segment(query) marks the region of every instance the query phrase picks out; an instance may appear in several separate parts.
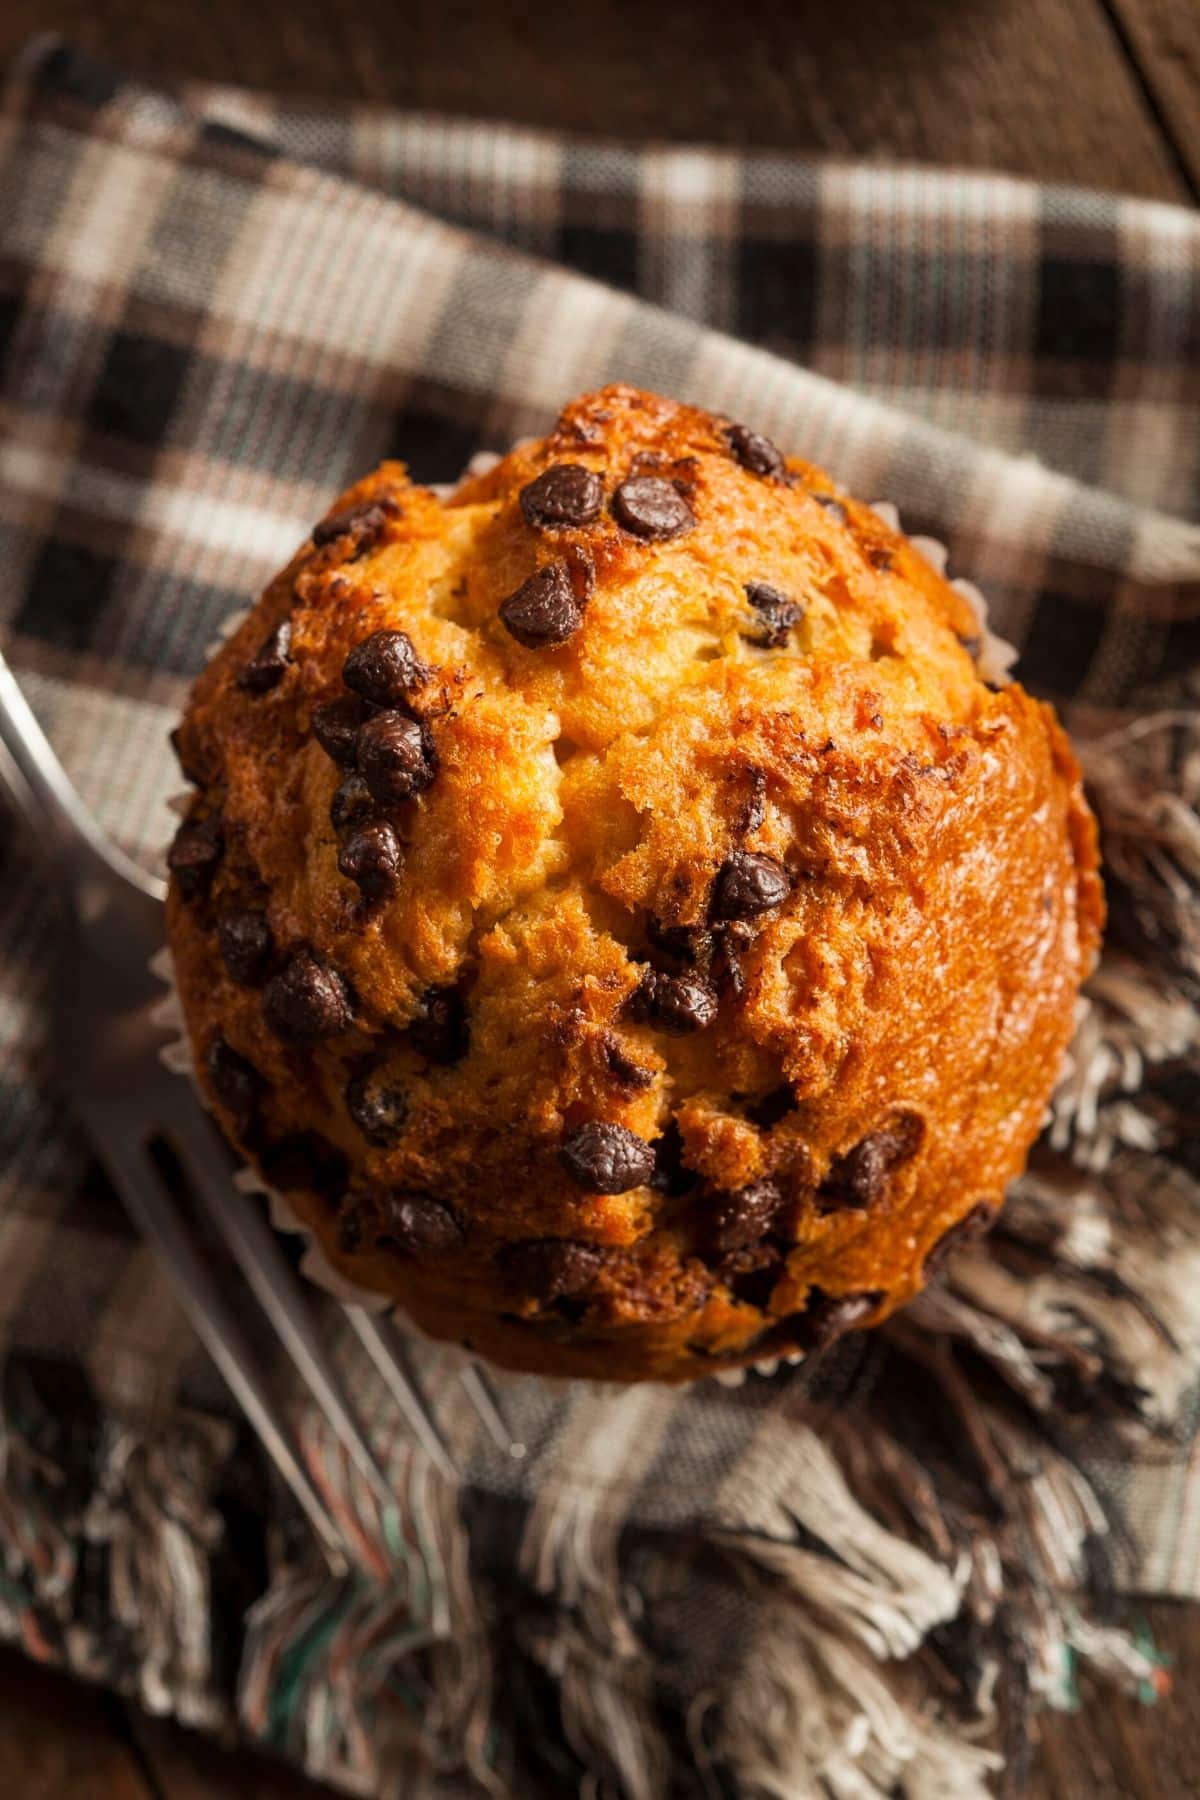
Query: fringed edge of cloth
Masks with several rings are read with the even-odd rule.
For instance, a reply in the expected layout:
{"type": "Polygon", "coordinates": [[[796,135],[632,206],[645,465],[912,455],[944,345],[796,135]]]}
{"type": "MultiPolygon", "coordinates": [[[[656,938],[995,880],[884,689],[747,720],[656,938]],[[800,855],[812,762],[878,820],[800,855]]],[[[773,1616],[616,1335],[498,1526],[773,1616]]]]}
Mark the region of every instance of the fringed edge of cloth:
{"type": "MultiPolygon", "coordinates": [[[[1022,1785],[1040,1712],[1073,1704],[1079,1667],[1132,1692],[1161,1692],[1167,1679],[1150,1646],[1109,1622],[1107,1602],[1137,1566],[1129,1522],[1098,1472],[1171,1449],[1200,1372],[1200,1166],[1200,906],[1200,688],[1184,680],[1115,732],[1075,730],[1103,833],[1115,933],[1088,991],[1046,1132],[988,1242],[958,1249],[937,1285],[850,1351],[854,1373],[823,1403],[821,1383],[779,1373],[780,1396],[698,1523],[685,1532],[643,1529],[584,1479],[550,1483],[521,1508],[491,1567],[480,1564],[481,1516],[497,1497],[450,1485],[411,1447],[395,1448],[396,1504],[381,1508],[317,1420],[304,1421],[305,1453],[352,1546],[356,1572],[334,1582],[280,1532],[271,1576],[247,1618],[235,1704],[243,1730],[348,1792],[384,1796],[581,1794],[599,1800],[654,1800],[681,1792],[714,1798],[963,1800],[1022,1785]]],[[[210,1630],[222,1520],[213,1492],[232,1451],[232,1428],[187,1415],[156,1437],[101,1418],[86,1492],[68,1495],[66,1468],[11,1405],[0,1438],[0,1633],[199,1726],[228,1723],[210,1630]],[[125,1647],[125,1672],[112,1668],[113,1622],[125,1647]]],[[[636,1450],[645,1395],[637,1389],[589,1398],[572,1472],[619,1443],[636,1450]]]]}

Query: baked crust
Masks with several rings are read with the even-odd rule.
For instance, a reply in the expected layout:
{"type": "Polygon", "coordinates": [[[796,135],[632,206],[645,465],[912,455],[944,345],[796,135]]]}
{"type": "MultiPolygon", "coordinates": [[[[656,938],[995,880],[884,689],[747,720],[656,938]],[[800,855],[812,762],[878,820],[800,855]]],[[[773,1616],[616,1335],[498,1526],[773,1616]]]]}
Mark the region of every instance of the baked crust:
{"type": "Polygon", "coordinates": [[[809,466],[713,416],[624,386],[570,404],[554,430],[443,500],[389,463],[348,491],[196,683],[176,744],[197,795],[173,852],[168,933],[200,1076],[224,1129],[288,1196],[347,1278],[393,1296],[422,1328],[518,1369],[610,1379],[683,1379],[767,1354],[814,1347],[909,1300],[946,1236],[990,1222],[1040,1127],[1103,919],[1094,827],[1068,743],[1049,709],[1013,685],[993,691],[976,673],[971,608],[907,541],[809,466]]]}

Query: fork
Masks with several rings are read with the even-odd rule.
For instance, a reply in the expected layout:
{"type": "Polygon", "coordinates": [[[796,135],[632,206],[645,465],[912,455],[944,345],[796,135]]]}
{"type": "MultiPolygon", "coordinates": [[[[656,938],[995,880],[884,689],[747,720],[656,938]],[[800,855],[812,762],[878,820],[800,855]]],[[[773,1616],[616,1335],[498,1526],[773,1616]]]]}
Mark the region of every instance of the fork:
{"type": "MultiPolygon", "coordinates": [[[[158,1254],[183,1310],[303,1511],[333,1572],[345,1573],[349,1561],[334,1517],[306,1468],[296,1437],[230,1301],[207,1264],[176,1195],[180,1187],[221,1237],[311,1396],[355,1467],[386,1503],[394,1499],[391,1486],[333,1367],[304,1292],[256,1201],[235,1187],[238,1164],[190,1085],[164,1067],[161,1053],[171,1036],[158,1018],[165,991],[149,965],[164,948],[164,883],[146,874],[99,830],[56,757],[5,660],[0,654],[0,784],[46,858],[63,913],[63,955],[51,1033],[57,1074],[83,1128],[139,1232],[158,1254]]],[[[449,1448],[410,1362],[403,1336],[390,1320],[348,1303],[343,1310],[412,1434],[431,1461],[450,1479],[459,1475],[449,1448]]],[[[509,1431],[493,1386],[483,1370],[471,1362],[458,1378],[494,1444],[515,1458],[525,1452],[509,1431]]]]}

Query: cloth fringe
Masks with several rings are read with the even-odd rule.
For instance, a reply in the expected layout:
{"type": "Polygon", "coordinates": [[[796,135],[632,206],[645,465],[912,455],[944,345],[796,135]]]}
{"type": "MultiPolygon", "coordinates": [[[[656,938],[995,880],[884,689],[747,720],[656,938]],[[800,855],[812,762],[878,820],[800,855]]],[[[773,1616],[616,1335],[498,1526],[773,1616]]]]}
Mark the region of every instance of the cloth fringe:
{"type": "Polygon", "coordinates": [[[22,1432],[10,1406],[0,1413],[0,1546],[5,1578],[0,1590],[0,1637],[18,1642],[36,1660],[58,1662],[85,1679],[103,1679],[155,1714],[172,1714],[187,1725],[214,1730],[228,1727],[231,1713],[213,1669],[211,1558],[223,1526],[211,1490],[233,1447],[233,1428],[210,1417],[189,1413],[150,1437],[110,1419],[104,1422],[91,1459],[92,1486],[86,1496],[75,1492],[64,1461],[40,1441],[54,1435],[55,1420],[34,1416],[22,1432]]]}
{"type": "MultiPolygon", "coordinates": [[[[347,1792],[374,1796],[578,1794],[600,1800],[656,1800],[680,1792],[742,1799],[975,1800],[1000,1784],[1018,1792],[1039,1711],[1073,1705],[1081,1668],[1128,1691],[1161,1691],[1166,1679],[1151,1649],[1104,1617],[1131,1552],[1115,1499],[1084,1473],[1177,1426],[1200,1372],[1200,1173],[1190,1161],[1199,1046],[1200,712],[1176,693],[1118,734],[1085,740],[1081,750],[1104,833],[1116,932],[1087,996],[1045,1137],[989,1240],[956,1253],[940,1282],[873,1335],[846,1348],[855,1368],[830,1401],[818,1381],[779,1374],[783,1404],[766,1408],[730,1475],[687,1532],[635,1528],[606,1481],[614,1466],[632,1484],[655,1452],[659,1413],[653,1390],[580,1390],[562,1414],[549,1475],[523,1509],[519,1534],[481,1568],[482,1513],[499,1500],[449,1485],[414,1448],[394,1445],[394,1505],[384,1506],[354,1473],[325,1427],[304,1421],[306,1459],[343,1526],[356,1570],[335,1582],[281,1539],[270,1585],[249,1613],[236,1703],[244,1730],[347,1792]]],[[[229,1432],[202,1420],[154,1440],[105,1424],[96,1482],[79,1506],[64,1508],[62,1468],[9,1417],[0,1444],[0,1631],[87,1674],[96,1646],[72,1602],[85,1558],[103,1556],[103,1604],[129,1639],[129,1682],[146,1705],[204,1724],[223,1723],[205,1632],[209,1556],[221,1522],[209,1496],[229,1432]]]]}
{"type": "Polygon", "coordinates": [[[459,1513],[459,1496],[418,1452],[401,1447],[392,1468],[396,1503],[387,1506],[357,1477],[325,1423],[309,1419],[306,1459],[341,1525],[356,1568],[345,1580],[331,1579],[284,1551],[271,1586],[249,1614],[238,1698],[241,1720],[255,1738],[350,1793],[408,1799],[445,1790],[440,1784],[449,1767],[470,1777],[471,1793],[501,1795],[509,1792],[488,1763],[492,1716],[491,1662],[470,1574],[470,1543],[459,1513]]]}
{"type": "MultiPolygon", "coordinates": [[[[653,1411],[641,1393],[579,1401],[553,1477],[531,1504],[509,1583],[538,1604],[503,1603],[517,1620],[504,1662],[478,1581],[445,1585],[454,1680],[425,1712],[464,1753],[440,1766],[491,1794],[530,1792],[516,1745],[484,1752],[484,1719],[504,1720],[503,1690],[522,1657],[540,1672],[542,1709],[555,1709],[572,1768],[556,1791],[647,1800],[676,1791],[793,1800],[832,1793],[840,1800],[967,1800],[1019,1783],[1039,1710],[1074,1705],[1080,1666],[1128,1691],[1162,1691],[1166,1679],[1151,1649],[1102,1617],[1130,1548],[1118,1510],[1082,1470],[1100,1440],[1124,1445],[1175,1425],[1200,1371],[1200,1188],[1186,1167],[1164,1156],[1189,1128],[1152,1079],[1155,1070],[1194,1066],[1199,1046],[1200,710],[1174,697],[1120,732],[1085,740],[1081,750],[1105,840],[1118,938],[1091,982],[1045,1138],[988,1243],[959,1251],[942,1280],[876,1335],[848,1404],[822,1409],[800,1382],[785,1424],[774,1411],[689,1542],[640,1546],[636,1585],[625,1570],[625,1519],[606,1499],[601,1472],[643,1454],[653,1411]],[[715,1667],[689,1686],[656,1644],[661,1620],[704,1564],[754,1622],[740,1635],[714,1599],[715,1667]]],[[[311,1694],[304,1734],[309,1768],[351,1786],[329,1744],[350,1745],[347,1720],[378,1704],[380,1668],[432,1669],[433,1626],[408,1603],[403,1628],[378,1594],[366,1616],[395,1621],[370,1680],[345,1685],[343,1724],[330,1733],[327,1698],[311,1694]]],[[[289,1604],[276,1592],[256,1617],[242,1700],[248,1723],[261,1731],[270,1665],[310,1624],[302,1581],[289,1604]]],[[[372,1729],[357,1737],[361,1791],[400,1792],[400,1777],[372,1729]]],[[[439,1493],[438,1567],[467,1566],[466,1530],[449,1494],[439,1493]]],[[[365,1629],[360,1600],[328,1596],[337,1635],[365,1629]]],[[[412,1739],[392,1740],[408,1761],[405,1794],[415,1793],[412,1739]]],[[[438,1755],[430,1747],[424,1765],[437,1789],[438,1755]]]]}

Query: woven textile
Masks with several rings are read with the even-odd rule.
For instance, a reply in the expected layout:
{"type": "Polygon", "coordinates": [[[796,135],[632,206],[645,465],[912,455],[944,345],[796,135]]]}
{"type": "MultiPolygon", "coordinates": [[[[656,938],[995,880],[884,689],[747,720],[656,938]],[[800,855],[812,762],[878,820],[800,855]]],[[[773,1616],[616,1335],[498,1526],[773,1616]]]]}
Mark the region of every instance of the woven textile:
{"type": "Polygon", "coordinates": [[[590,1774],[607,1794],[802,1794],[851,1765],[881,1794],[914,1768],[967,1794],[987,1762],[924,1704],[936,1685],[911,1653],[950,1656],[960,1699],[983,1717],[997,1666],[1033,1696],[1058,1703],[1077,1655],[1145,1681],[1153,1661],[1057,1596],[1098,1584],[1099,1562],[1124,1585],[1200,1595],[1200,1455],[1192,1436],[1200,1249],[1200,929],[1188,885],[1200,871],[1200,219],[1179,209],[1005,180],[706,150],[595,144],[495,125],[279,104],[231,91],[148,92],[49,44],[28,53],[0,111],[0,548],[7,652],[86,801],[123,848],[151,863],[170,834],[168,728],[216,629],[267,581],[341,485],[387,455],[428,481],[452,480],[473,453],[543,429],[572,392],[624,378],[743,418],[936,540],[988,595],[993,627],[1020,647],[1022,681],[1062,705],[1094,779],[1114,884],[1115,932],[1049,1139],[998,1243],[960,1258],[948,1287],[827,1370],[681,1394],[562,1392],[514,1381],[505,1395],[531,1456],[511,1466],[478,1441],[442,1353],[420,1352],[468,1478],[451,1494],[406,1446],[333,1316],[328,1327],[397,1474],[398,1516],[384,1517],[309,1423],[311,1456],[354,1519],[361,1567],[352,1594],[320,1597],[300,1536],[168,1292],[54,1096],[43,1037],[54,944],[37,868],[12,825],[0,825],[0,1330],[7,1359],[0,1524],[11,1578],[0,1630],[198,1721],[220,1723],[236,1702],[243,1724],[326,1776],[370,1792],[420,1767],[438,1792],[568,1793],[590,1774]],[[985,1517],[1029,1642],[986,1605],[985,1517]],[[964,1407],[987,1438],[968,1481],[953,1459],[964,1407]],[[1015,1474],[1047,1413],[1060,1464],[1015,1474]],[[786,1665],[772,1737],[754,1710],[786,1665]]]}

